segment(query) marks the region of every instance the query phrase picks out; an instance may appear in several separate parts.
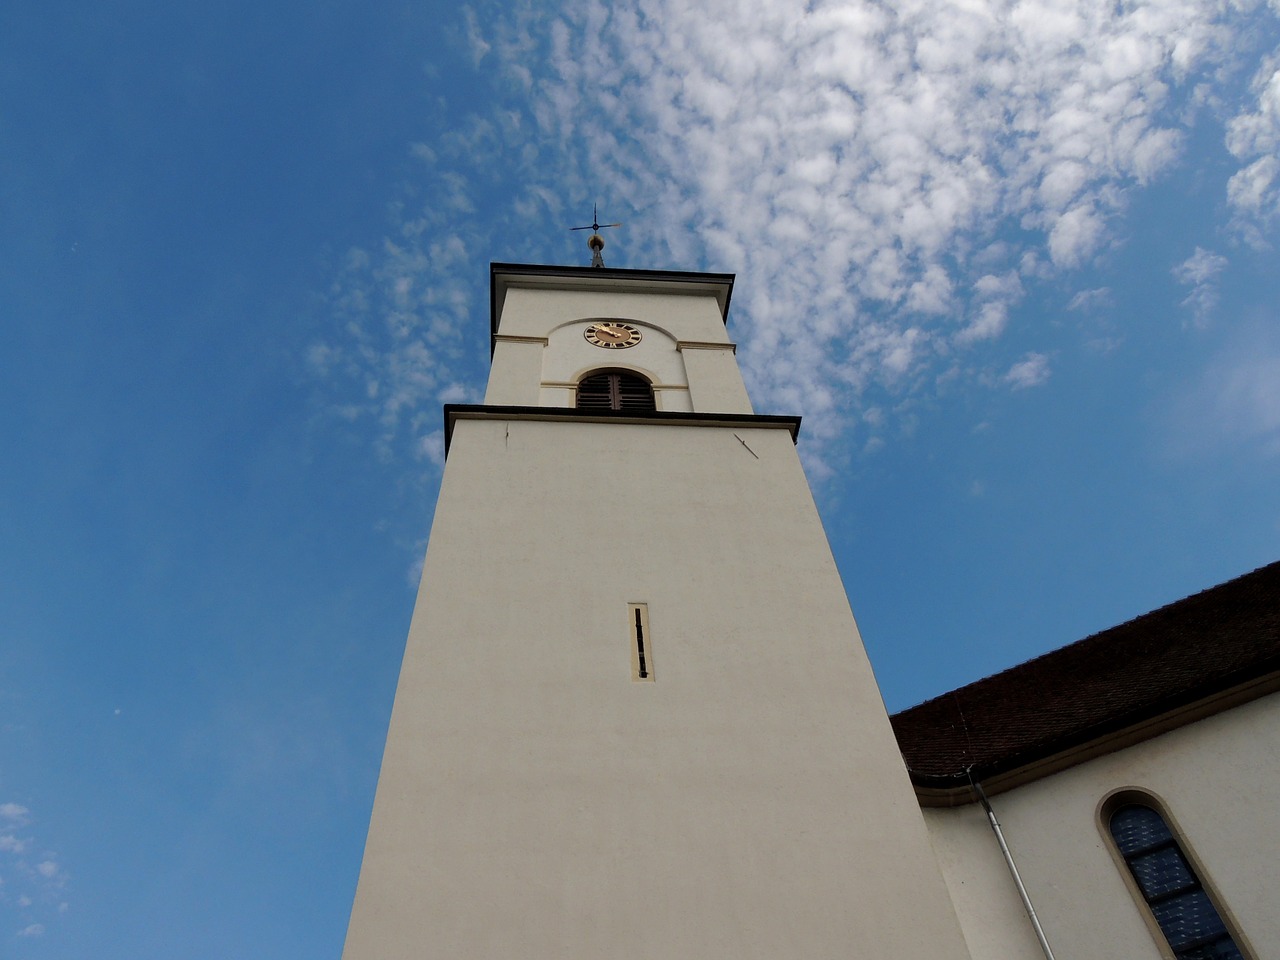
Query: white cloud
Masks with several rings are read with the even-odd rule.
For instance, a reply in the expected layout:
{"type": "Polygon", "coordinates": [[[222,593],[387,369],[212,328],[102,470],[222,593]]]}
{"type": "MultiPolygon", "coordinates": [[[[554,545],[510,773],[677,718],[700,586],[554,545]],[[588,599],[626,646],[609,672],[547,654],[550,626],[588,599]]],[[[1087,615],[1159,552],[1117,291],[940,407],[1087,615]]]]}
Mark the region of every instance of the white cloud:
{"type": "Polygon", "coordinates": [[[1186,261],[1174,268],[1173,274],[1180,283],[1197,285],[1212,281],[1224,269],[1228,262],[1225,257],[1199,247],[1194,252],[1186,261]]]}
{"type": "Polygon", "coordinates": [[[1280,164],[1274,156],[1264,156],[1256,160],[1233,175],[1228,182],[1228,200],[1233,206],[1247,214],[1265,214],[1276,204],[1276,184],[1277,174],[1280,170],[1280,164]]]}
{"type": "Polygon", "coordinates": [[[492,47],[483,38],[475,12],[469,6],[464,6],[462,10],[465,21],[467,40],[474,64],[478,65],[488,53],[492,47]]]}
{"type": "Polygon", "coordinates": [[[377,256],[363,250],[352,250],[330,296],[341,324],[341,346],[322,341],[311,344],[304,359],[316,377],[337,379],[347,387],[341,401],[333,404],[334,412],[347,420],[370,418],[378,424],[380,452],[392,459],[406,442],[413,459],[434,448],[441,397],[474,399],[473,390],[460,380],[458,371],[468,351],[461,334],[473,308],[474,293],[468,280],[473,259],[468,242],[456,233],[433,231],[429,225],[441,226],[446,220],[437,212],[406,221],[399,238],[386,240],[377,256]]]}
{"type": "Polygon", "coordinates": [[[545,34],[526,23],[493,49],[507,69],[529,64],[532,47],[551,60],[552,76],[532,75],[541,140],[538,162],[556,174],[525,173],[541,184],[602,183],[641,212],[629,243],[648,261],[686,266],[705,251],[710,267],[740,272],[736,309],[743,365],[760,407],[804,411],[820,436],[839,434],[842,411],[854,411],[868,388],[915,389],[914,372],[959,349],[992,349],[1007,327],[1022,284],[993,296],[982,289],[984,277],[1050,276],[1085,265],[1110,244],[1131,190],[1158,177],[1179,159],[1196,86],[1231,57],[1233,36],[1251,31],[1253,18],[1270,15],[1255,5],[1226,9],[1216,0],[1159,0],[1129,4],[1050,0],[907,0],[892,6],[836,0],[712,0],[692,7],[674,0],[585,0],[572,4],[545,34]]]}
{"type": "MultiPolygon", "coordinates": [[[[38,843],[34,837],[23,837],[11,831],[0,834],[0,888],[6,891],[0,898],[0,905],[8,904],[12,910],[20,911],[24,921],[32,918],[28,912],[31,908],[40,909],[54,900],[66,885],[66,875],[58,863],[56,853],[45,850],[38,859],[26,855],[38,843]]],[[[4,821],[11,828],[25,827],[31,820],[29,809],[19,804],[10,802],[0,805],[0,821],[4,821]]],[[[44,931],[44,925],[32,923],[18,932],[19,936],[40,936],[44,931]]]]}
{"type": "Polygon", "coordinates": [[[1170,448],[1176,453],[1197,456],[1231,447],[1253,450],[1268,456],[1280,456],[1280,338],[1275,331],[1275,318],[1269,318],[1266,324],[1253,324],[1236,330],[1230,341],[1213,356],[1199,380],[1185,387],[1165,405],[1172,415],[1170,448]]]}
{"type": "Polygon", "coordinates": [[[0,804],[0,817],[17,825],[22,825],[28,822],[29,812],[28,808],[12,802],[0,804]]]}
{"type": "Polygon", "coordinates": [[[1228,199],[1239,215],[1237,224],[1246,228],[1246,235],[1252,235],[1247,228],[1269,221],[1280,214],[1280,183],[1276,180],[1280,171],[1280,89],[1280,54],[1266,58],[1254,76],[1251,88],[1255,109],[1242,111],[1227,124],[1226,144],[1231,153],[1245,165],[1228,183],[1228,199]]]}
{"type": "Polygon", "coordinates": [[[1012,366],[1003,378],[1004,382],[1010,385],[1015,389],[1023,389],[1040,385],[1046,382],[1050,375],[1048,359],[1045,355],[1037,353],[1029,353],[1026,357],[1012,366]]]}
{"type": "Polygon", "coordinates": [[[1211,396],[1213,417],[1226,435],[1253,442],[1271,454],[1280,453],[1280,354],[1273,353],[1236,358],[1234,363],[1220,365],[1211,372],[1206,384],[1211,396]]]}
{"type": "Polygon", "coordinates": [[[1111,288],[1103,287],[1094,289],[1083,290],[1075,294],[1067,305],[1067,310],[1086,312],[1091,312],[1111,307],[1112,301],[1111,288]]]}
{"type": "Polygon", "coordinates": [[[973,312],[966,325],[955,337],[958,342],[965,344],[997,337],[1002,333],[1007,323],[1009,311],[1023,296],[1023,287],[1017,272],[1011,271],[1001,276],[988,274],[979,278],[972,286],[972,296],[973,312]]]}
{"type": "Polygon", "coordinates": [[[444,461],[444,430],[437,430],[418,438],[417,454],[419,459],[426,459],[438,468],[442,468],[444,461]]]}
{"type": "MultiPolygon", "coordinates": [[[[506,85],[493,109],[414,149],[421,177],[394,212],[397,227],[385,246],[352,255],[333,294],[345,328],[312,346],[308,362],[317,375],[352,384],[334,411],[378,421],[383,452],[433,464],[440,397],[464,394],[470,381],[454,374],[474,330],[458,334],[485,295],[472,277],[503,236],[522,236],[521,257],[546,254],[532,239],[598,198],[628,224],[628,264],[737,271],[734,324],[740,361],[758,408],[804,413],[808,448],[848,435],[862,407],[1009,364],[1006,382],[1018,387],[1044,382],[1049,361],[1014,360],[1003,340],[1027,285],[1080,269],[1113,246],[1131,194],[1177,164],[1196,108],[1212,101],[1240,46],[1274,10],[1251,0],[904,0],[889,6],[864,0],[569,0],[555,8],[523,6],[483,25],[468,6],[462,15],[472,54],[506,85]],[[482,228],[470,216],[483,198],[499,220],[482,228]],[[966,363],[956,355],[981,351],[982,362],[966,363]]],[[[1228,142],[1241,167],[1229,186],[1233,210],[1256,217],[1276,202],[1277,63],[1269,59],[1255,79],[1251,102],[1229,124],[1228,142]]],[[[1070,302],[1077,311],[1102,303],[1100,295],[1070,302]]],[[[1099,344],[1120,342],[1110,330],[1099,344]]]]}
{"type": "Polygon", "coordinates": [[[322,377],[328,376],[333,367],[341,358],[341,351],[331,345],[323,343],[314,343],[307,349],[306,356],[307,365],[315,375],[322,377]]]}
{"type": "Polygon", "coordinates": [[[1196,246],[1194,253],[1185,261],[1174,268],[1172,274],[1177,281],[1192,288],[1181,304],[1191,310],[1194,324],[1201,327],[1207,323],[1218,302],[1217,278],[1229,263],[1225,257],[1196,246]]]}
{"type": "Polygon", "coordinates": [[[1051,259],[1056,266],[1074,267],[1079,265],[1096,250],[1104,233],[1104,224],[1093,202],[1084,202],[1058,216],[1049,233],[1048,246],[1051,259]]]}

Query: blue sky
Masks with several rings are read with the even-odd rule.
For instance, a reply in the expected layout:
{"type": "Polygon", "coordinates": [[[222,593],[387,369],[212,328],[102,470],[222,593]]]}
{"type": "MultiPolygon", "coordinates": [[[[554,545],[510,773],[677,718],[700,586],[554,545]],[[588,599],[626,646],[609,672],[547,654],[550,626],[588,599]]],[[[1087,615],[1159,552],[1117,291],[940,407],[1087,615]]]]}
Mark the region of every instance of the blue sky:
{"type": "Polygon", "coordinates": [[[1280,295],[1275,246],[1280,205],[1280,7],[1263,2],[1050,0],[866,3],[639,0],[454,4],[55,2],[9,8],[0,18],[0,760],[0,956],[20,958],[338,957],[345,930],[395,681],[441,465],[440,403],[480,397],[487,358],[487,262],[586,263],[581,233],[593,203],[626,225],[608,236],[609,265],[737,272],[731,330],[759,412],[803,414],[802,455],[889,707],[898,709],[1280,558],[1280,295]]]}

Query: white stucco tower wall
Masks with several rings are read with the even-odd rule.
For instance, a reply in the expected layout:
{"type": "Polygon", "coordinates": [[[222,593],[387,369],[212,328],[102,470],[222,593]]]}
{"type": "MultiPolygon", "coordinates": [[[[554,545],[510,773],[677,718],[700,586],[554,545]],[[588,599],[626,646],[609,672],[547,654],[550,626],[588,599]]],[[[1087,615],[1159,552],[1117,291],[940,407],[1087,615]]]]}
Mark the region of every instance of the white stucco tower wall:
{"type": "Polygon", "coordinates": [[[797,419],[753,414],[725,330],[732,276],[495,264],[492,269],[494,356],[485,405],[448,408],[448,457],[396,697],[344,959],[405,960],[428,957],[506,960],[718,960],[873,957],[900,960],[962,960],[969,957],[796,452],[797,419]],[[655,385],[656,411],[572,411],[576,383],[599,368],[632,371],[655,385]],[[641,342],[623,350],[594,347],[583,332],[598,320],[619,320],[641,331],[641,342]],[[644,605],[648,679],[636,679],[635,605],[644,605]]]}

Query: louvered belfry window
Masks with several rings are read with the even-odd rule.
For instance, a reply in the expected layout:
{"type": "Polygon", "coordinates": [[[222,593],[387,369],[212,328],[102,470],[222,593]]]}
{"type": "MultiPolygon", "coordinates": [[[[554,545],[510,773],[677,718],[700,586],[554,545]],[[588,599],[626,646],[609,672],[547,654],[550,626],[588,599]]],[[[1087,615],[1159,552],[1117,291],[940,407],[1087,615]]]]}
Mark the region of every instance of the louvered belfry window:
{"type": "Polygon", "coordinates": [[[655,407],[653,392],[650,383],[638,375],[622,371],[606,371],[589,375],[579,382],[577,396],[577,408],[584,409],[653,411],[655,407]]]}

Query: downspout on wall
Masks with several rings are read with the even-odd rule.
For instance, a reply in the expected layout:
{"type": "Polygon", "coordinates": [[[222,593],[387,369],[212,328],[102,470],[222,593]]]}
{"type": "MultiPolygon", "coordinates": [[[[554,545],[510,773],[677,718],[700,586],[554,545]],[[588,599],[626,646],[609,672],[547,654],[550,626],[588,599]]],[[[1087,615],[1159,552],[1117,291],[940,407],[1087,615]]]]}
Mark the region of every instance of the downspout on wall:
{"type": "Polygon", "coordinates": [[[981,786],[972,776],[972,766],[966,771],[972,790],[988,816],[988,821],[996,838],[1006,864],[1015,884],[1027,915],[1046,960],[1055,960],[1052,951],[1003,834],[1002,828],[990,803],[981,786]]]}

